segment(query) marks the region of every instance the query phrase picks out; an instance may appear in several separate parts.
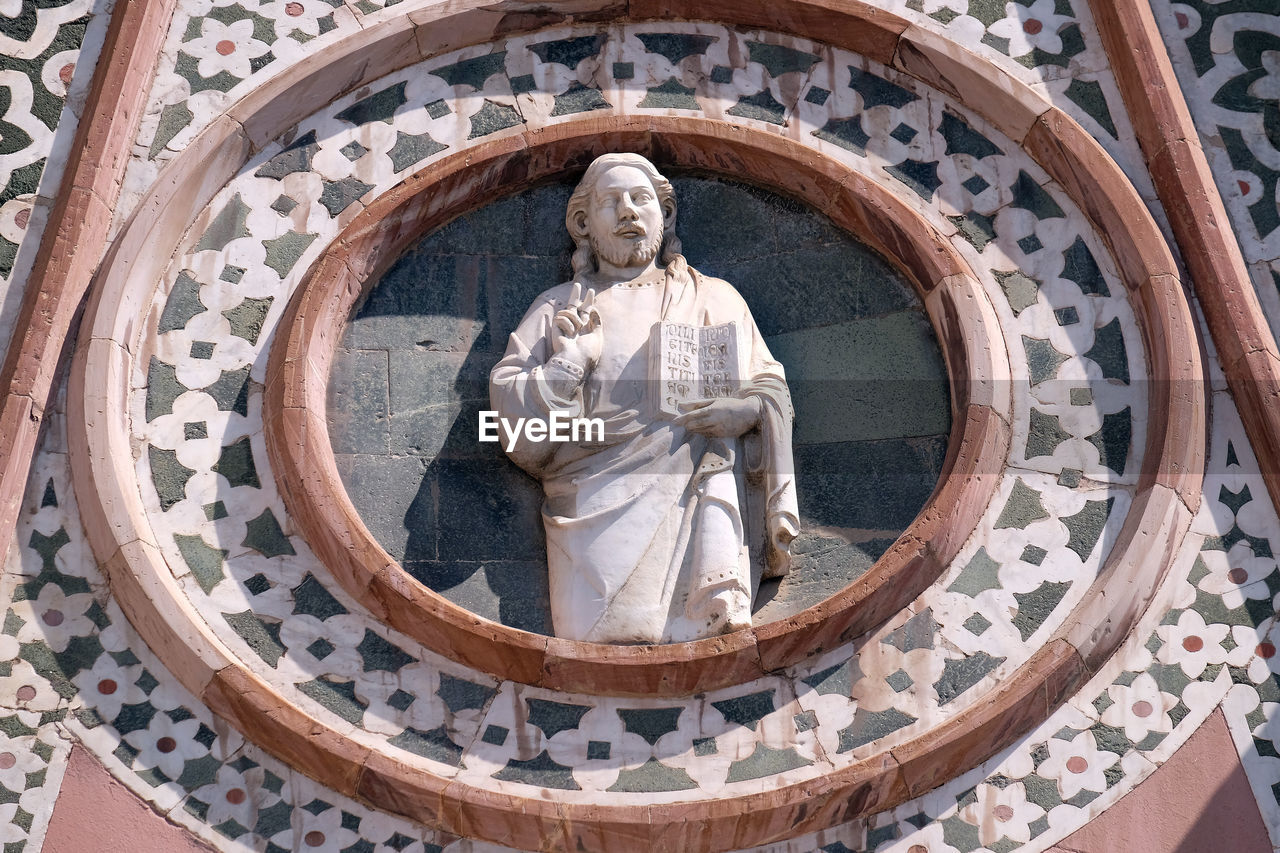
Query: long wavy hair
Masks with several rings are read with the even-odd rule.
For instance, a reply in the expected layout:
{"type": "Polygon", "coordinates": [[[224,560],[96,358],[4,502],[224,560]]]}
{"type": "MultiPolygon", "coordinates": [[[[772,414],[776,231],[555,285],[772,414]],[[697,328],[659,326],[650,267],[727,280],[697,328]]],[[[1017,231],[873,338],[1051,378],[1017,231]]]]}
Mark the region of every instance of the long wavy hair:
{"type": "Polygon", "coordinates": [[[682,245],[675,232],[676,202],[673,186],[651,162],[641,155],[632,153],[611,153],[600,156],[589,166],[570,198],[566,212],[566,227],[576,244],[571,260],[574,279],[581,280],[582,276],[596,271],[598,267],[587,226],[587,210],[593,202],[593,194],[598,181],[608,169],[617,166],[629,166],[641,170],[651,181],[664,215],[664,228],[659,253],[659,261],[665,268],[668,284],[685,283],[689,281],[688,265],[682,253],[682,245]]]}

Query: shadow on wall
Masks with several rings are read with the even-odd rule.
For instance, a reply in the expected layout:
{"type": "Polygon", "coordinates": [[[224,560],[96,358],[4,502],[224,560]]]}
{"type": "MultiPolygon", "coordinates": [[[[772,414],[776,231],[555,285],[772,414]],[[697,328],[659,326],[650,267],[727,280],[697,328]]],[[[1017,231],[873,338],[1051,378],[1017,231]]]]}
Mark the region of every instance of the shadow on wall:
{"type": "MultiPolygon", "coordinates": [[[[541,185],[465,215],[425,237],[396,263],[359,306],[344,336],[330,380],[329,415],[332,443],[347,491],[374,536],[418,580],[475,613],[531,632],[550,633],[540,487],[493,444],[477,442],[478,411],[488,408],[487,374],[505,350],[507,338],[539,293],[570,277],[571,241],[562,223],[573,182],[541,185]]],[[[757,600],[757,620],[777,619],[831,595],[869,567],[913,519],[935,486],[945,454],[950,418],[945,369],[934,337],[916,295],[881,258],[805,206],[765,190],[719,179],[676,177],[680,233],[688,259],[699,271],[731,281],[742,292],[771,350],[787,371],[796,413],[795,458],[804,535],[797,544],[798,566],[784,582],[766,585],[757,600]]]]}

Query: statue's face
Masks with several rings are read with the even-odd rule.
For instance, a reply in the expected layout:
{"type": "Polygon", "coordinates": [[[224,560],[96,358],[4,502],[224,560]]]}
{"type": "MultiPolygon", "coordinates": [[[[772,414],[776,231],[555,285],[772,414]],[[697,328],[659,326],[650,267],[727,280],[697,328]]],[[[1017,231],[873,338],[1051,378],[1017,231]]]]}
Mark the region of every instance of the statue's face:
{"type": "Polygon", "coordinates": [[[598,257],[616,266],[623,267],[645,264],[656,256],[662,241],[664,221],[663,211],[655,190],[647,175],[640,169],[630,166],[613,166],[599,178],[593,191],[593,204],[587,212],[587,223],[592,246],[598,257]]]}

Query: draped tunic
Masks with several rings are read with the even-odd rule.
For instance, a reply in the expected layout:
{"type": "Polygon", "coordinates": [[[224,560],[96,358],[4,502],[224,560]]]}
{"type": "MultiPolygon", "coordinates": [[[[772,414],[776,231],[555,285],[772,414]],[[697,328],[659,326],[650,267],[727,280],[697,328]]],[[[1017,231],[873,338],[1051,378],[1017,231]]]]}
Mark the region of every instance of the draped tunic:
{"type": "Polygon", "coordinates": [[[782,366],[772,358],[743,299],[729,283],[690,270],[688,276],[665,275],[654,282],[618,283],[596,294],[595,305],[600,314],[603,345],[599,362],[580,380],[552,360],[553,316],[567,305],[574,282],[559,285],[538,296],[511,337],[505,355],[490,374],[491,404],[502,418],[548,418],[553,411],[568,417],[601,418],[605,427],[602,441],[533,442],[522,432],[508,453],[515,463],[542,481],[552,620],[556,637],[599,643],[669,643],[702,638],[749,625],[753,591],[762,574],[776,577],[789,569],[789,543],[799,529],[791,451],[792,408],[782,366]],[[674,423],[659,413],[660,383],[649,378],[652,329],[662,320],[705,326],[733,322],[742,380],[736,396],[759,398],[761,415],[758,426],[738,438],[708,437],[674,423]]]}

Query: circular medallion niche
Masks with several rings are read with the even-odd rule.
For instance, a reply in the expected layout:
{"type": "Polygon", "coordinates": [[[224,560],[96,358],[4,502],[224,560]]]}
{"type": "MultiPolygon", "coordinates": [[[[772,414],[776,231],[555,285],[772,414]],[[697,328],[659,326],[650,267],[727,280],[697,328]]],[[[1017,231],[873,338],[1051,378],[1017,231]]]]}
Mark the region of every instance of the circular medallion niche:
{"type": "MultiPolygon", "coordinates": [[[[345,327],[331,367],[327,406],[330,440],[346,492],[373,537],[414,579],[462,608],[506,626],[551,635],[541,485],[509,460],[498,444],[478,441],[478,413],[490,408],[488,377],[525,310],[538,295],[571,277],[572,241],[562,221],[576,179],[538,185],[472,211],[422,237],[370,286],[345,327]]],[[[773,356],[784,365],[795,411],[794,458],[802,531],[793,546],[794,567],[783,579],[762,582],[753,607],[756,625],[793,615],[829,597],[866,572],[914,520],[933,490],[946,457],[951,411],[944,359],[919,298],[900,274],[873,251],[810,207],[766,189],[715,177],[673,174],[678,206],[677,229],[686,259],[700,272],[729,281],[741,292],[773,356]]]]}
{"type": "Polygon", "coordinates": [[[982,460],[1006,454],[1007,353],[969,267],[917,213],[875,182],[805,159],[791,142],[759,135],[719,141],[700,120],[678,119],[661,126],[621,123],[605,137],[573,125],[518,157],[501,141],[440,159],[355,215],[305,275],[281,321],[285,336],[272,347],[264,399],[267,449],[291,515],[334,578],[381,619],[430,648],[498,677],[538,686],[619,695],[686,695],[772,673],[881,626],[938,577],[981,517],[997,480],[982,460]],[[786,374],[797,414],[794,438],[801,536],[795,577],[762,587],[752,628],[673,644],[602,644],[550,636],[537,485],[507,463],[498,447],[478,442],[476,413],[487,396],[487,375],[516,323],[536,296],[568,277],[569,241],[561,223],[571,183],[605,151],[637,151],[680,180],[678,230],[696,270],[732,281],[786,374]]]}
{"type": "MultiPolygon", "coordinates": [[[[210,127],[122,231],[90,303],[68,393],[68,446],[86,535],[125,613],[168,670],[229,725],[333,790],[455,834],[526,849],[748,849],[882,813],[945,784],[973,786],[979,764],[1003,752],[1033,767],[1031,731],[1104,665],[1140,615],[1192,521],[1205,412],[1177,392],[1199,376],[1193,323],[1170,259],[1151,253],[1159,234],[1116,166],[1066,116],[1001,109],[1038,96],[974,55],[962,59],[992,82],[948,94],[933,77],[957,65],[953,51],[916,27],[892,29],[853,6],[834,11],[823,36],[890,38],[904,71],[840,45],[710,23],[650,22],[508,33],[492,46],[462,44],[413,62],[387,47],[423,33],[396,18],[362,31],[359,54],[325,51],[320,64],[248,95],[233,120],[210,127]],[[480,457],[465,422],[506,332],[538,292],[565,278],[564,184],[602,153],[637,151],[680,180],[680,233],[693,266],[735,284],[789,375],[799,449],[864,441],[851,465],[814,450],[820,474],[798,484],[807,534],[862,548],[897,529],[855,514],[898,504],[909,524],[876,561],[778,616],[790,597],[781,584],[749,630],[669,645],[599,645],[548,636],[505,616],[484,558],[468,578],[414,579],[405,522],[432,465],[453,462],[471,477],[450,504],[434,480],[425,510],[440,572],[443,532],[485,530],[486,483],[503,456],[480,457]],[[936,392],[951,425],[935,483],[920,476],[917,512],[870,472],[867,424],[905,422],[926,397],[909,386],[859,394],[856,380],[890,364],[941,351],[948,385],[936,392]],[[375,311],[399,264],[423,285],[405,291],[403,353],[439,370],[398,388],[387,346],[381,426],[372,385],[351,338],[375,311]],[[408,471],[401,499],[361,512],[357,438],[383,427],[390,474],[408,471]],[[838,329],[894,319],[917,324],[920,348],[904,353],[838,329]],[[602,53],[579,67],[605,104],[584,101],[582,81],[541,58],[572,40],[602,53]],[[889,307],[861,306],[854,282],[875,281],[887,267],[847,241],[852,233],[903,277],[879,280],[875,294],[919,294],[889,307]],[[769,263],[808,251],[803,221],[834,235],[800,279],[769,263]],[[781,51],[816,60],[803,90],[758,59],[781,51]],[[404,430],[414,452],[392,453],[394,416],[437,408],[440,422],[404,430]],[[344,56],[368,59],[367,87],[342,94],[344,56]],[[479,57],[495,70],[479,88],[452,79],[479,57]],[[450,281],[424,273],[428,253],[453,256],[450,281]],[[670,61],[663,46],[707,42],[706,52],[670,61]],[[854,474],[868,479],[872,506],[854,502],[854,474]],[[786,102],[785,125],[758,105],[786,102]],[[401,546],[377,525],[400,523],[401,546]],[[424,395],[398,410],[397,393],[424,395]],[[460,596],[482,582],[483,602],[460,596]],[[678,73],[696,97],[672,89],[678,73]]],[[[947,422],[873,440],[939,444],[947,422]]],[[[540,562],[535,514],[523,530],[527,564],[540,562]]],[[[484,23],[491,10],[461,10],[458,21],[484,23]]],[[[797,22],[821,5],[785,3],[797,22]]]]}

